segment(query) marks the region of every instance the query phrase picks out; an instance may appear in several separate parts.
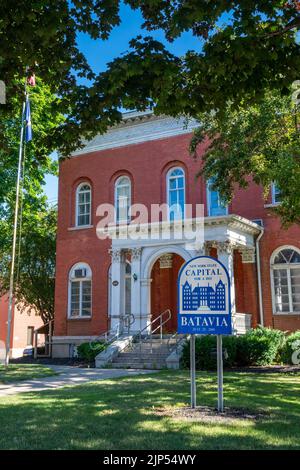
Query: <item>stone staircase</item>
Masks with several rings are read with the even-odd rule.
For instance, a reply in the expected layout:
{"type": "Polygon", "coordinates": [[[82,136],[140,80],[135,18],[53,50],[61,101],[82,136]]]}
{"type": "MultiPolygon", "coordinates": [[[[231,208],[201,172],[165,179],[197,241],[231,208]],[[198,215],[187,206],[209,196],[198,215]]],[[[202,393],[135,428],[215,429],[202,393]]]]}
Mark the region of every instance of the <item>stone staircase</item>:
{"type": "Polygon", "coordinates": [[[127,347],[124,351],[120,352],[118,356],[114,358],[110,366],[110,367],[115,368],[147,369],[162,369],[167,367],[166,360],[171,353],[172,347],[176,342],[176,340],[165,334],[162,339],[154,335],[152,338],[152,348],[150,339],[145,339],[140,343],[134,343],[129,347],[127,347]]]}

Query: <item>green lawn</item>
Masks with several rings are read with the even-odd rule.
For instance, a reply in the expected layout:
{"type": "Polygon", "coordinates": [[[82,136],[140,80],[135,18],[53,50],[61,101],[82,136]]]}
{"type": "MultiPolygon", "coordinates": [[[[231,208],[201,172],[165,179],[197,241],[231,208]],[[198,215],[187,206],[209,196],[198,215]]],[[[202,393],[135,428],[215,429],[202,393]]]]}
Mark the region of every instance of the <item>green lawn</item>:
{"type": "Polygon", "coordinates": [[[0,365],[0,384],[7,384],[20,381],[49,376],[57,374],[53,370],[47,367],[41,365],[21,364],[11,364],[7,367],[0,365]]]}
{"type": "MultiPolygon", "coordinates": [[[[157,415],[155,408],[185,405],[189,403],[189,373],[164,371],[153,375],[119,378],[75,387],[37,393],[28,393],[2,398],[0,402],[0,423],[5,432],[0,434],[0,449],[146,449],[150,450],[185,449],[300,449],[300,375],[276,374],[225,373],[225,397],[227,406],[238,407],[268,411],[270,415],[257,421],[248,420],[225,423],[190,422],[157,415]]],[[[216,373],[198,372],[198,404],[216,405],[216,373]]]]}

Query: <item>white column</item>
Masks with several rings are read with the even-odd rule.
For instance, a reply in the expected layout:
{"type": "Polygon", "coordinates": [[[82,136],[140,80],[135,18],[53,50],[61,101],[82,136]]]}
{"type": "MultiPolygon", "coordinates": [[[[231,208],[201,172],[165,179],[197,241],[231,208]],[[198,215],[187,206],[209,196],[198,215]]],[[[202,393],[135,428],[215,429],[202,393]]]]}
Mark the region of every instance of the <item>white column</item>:
{"type": "Polygon", "coordinates": [[[152,279],[150,278],[143,278],[145,279],[141,279],[141,314],[142,316],[141,323],[139,319],[139,329],[143,329],[146,325],[150,323],[151,307],[151,285],[152,279]]]}
{"type": "Polygon", "coordinates": [[[227,268],[229,276],[230,284],[231,306],[232,315],[236,313],[235,289],[234,278],[234,253],[233,248],[234,248],[233,244],[229,241],[219,242],[217,247],[218,253],[218,260],[227,268]]]}
{"type": "Polygon", "coordinates": [[[141,312],[141,256],[142,248],[133,248],[131,251],[131,275],[132,273],[131,282],[131,313],[134,315],[135,319],[134,323],[130,326],[132,331],[138,331],[140,328],[140,320],[139,320],[141,312]]]}
{"type": "Polygon", "coordinates": [[[111,249],[110,252],[112,261],[111,268],[111,280],[112,284],[111,293],[111,329],[115,330],[122,314],[123,310],[123,270],[123,257],[122,250],[118,249],[111,249]]]}

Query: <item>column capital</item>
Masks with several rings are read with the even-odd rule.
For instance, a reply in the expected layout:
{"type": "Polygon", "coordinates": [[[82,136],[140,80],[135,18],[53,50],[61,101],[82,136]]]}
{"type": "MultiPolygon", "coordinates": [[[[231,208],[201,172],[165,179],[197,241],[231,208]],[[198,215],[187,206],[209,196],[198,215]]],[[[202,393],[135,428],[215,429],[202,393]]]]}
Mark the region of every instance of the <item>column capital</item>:
{"type": "Polygon", "coordinates": [[[218,253],[223,253],[232,254],[234,248],[236,248],[235,244],[230,240],[227,240],[219,242],[217,244],[218,253]]]}
{"type": "Polygon", "coordinates": [[[134,260],[138,261],[140,259],[142,251],[142,248],[141,247],[137,247],[132,249],[131,250],[131,259],[134,260]]]}
{"type": "Polygon", "coordinates": [[[209,250],[213,248],[218,248],[218,243],[220,243],[215,240],[208,240],[204,242],[204,248],[206,253],[209,253],[209,250]]]}
{"type": "Polygon", "coordinates": [[[242,257],[242,263],[254,263],[255,261],[255,249],[254,247],[250,247],[244,246],[246,247],[240,247],[238,250],[240,253],[242,257]]]}
{"type": "Polygon", "coordinates": [[[111,259],[113,263],[120,262],[121,262],[122,258],[122,250],[117,248],[113,248],[108,250],[110,255],[111,255],[111,259]]]}

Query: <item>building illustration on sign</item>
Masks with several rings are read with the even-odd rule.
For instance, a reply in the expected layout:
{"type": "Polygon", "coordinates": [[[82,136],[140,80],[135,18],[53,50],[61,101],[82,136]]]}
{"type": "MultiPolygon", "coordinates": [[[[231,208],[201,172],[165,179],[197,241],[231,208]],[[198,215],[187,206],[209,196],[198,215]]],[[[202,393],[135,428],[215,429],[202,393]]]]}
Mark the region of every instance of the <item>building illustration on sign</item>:
{"type": "Polygon", "coordinates": [[[201,286],[199,285],[193,288],[191,284],[187,280],[182,287],[182,311],[198,311],[203,309],[208,309],[212,311],[222,311],[226,309],[226,292],[225,285],[220,278],[218,283],[215,285],[215,289],[208,284],[207,286],[201,286]]]}

